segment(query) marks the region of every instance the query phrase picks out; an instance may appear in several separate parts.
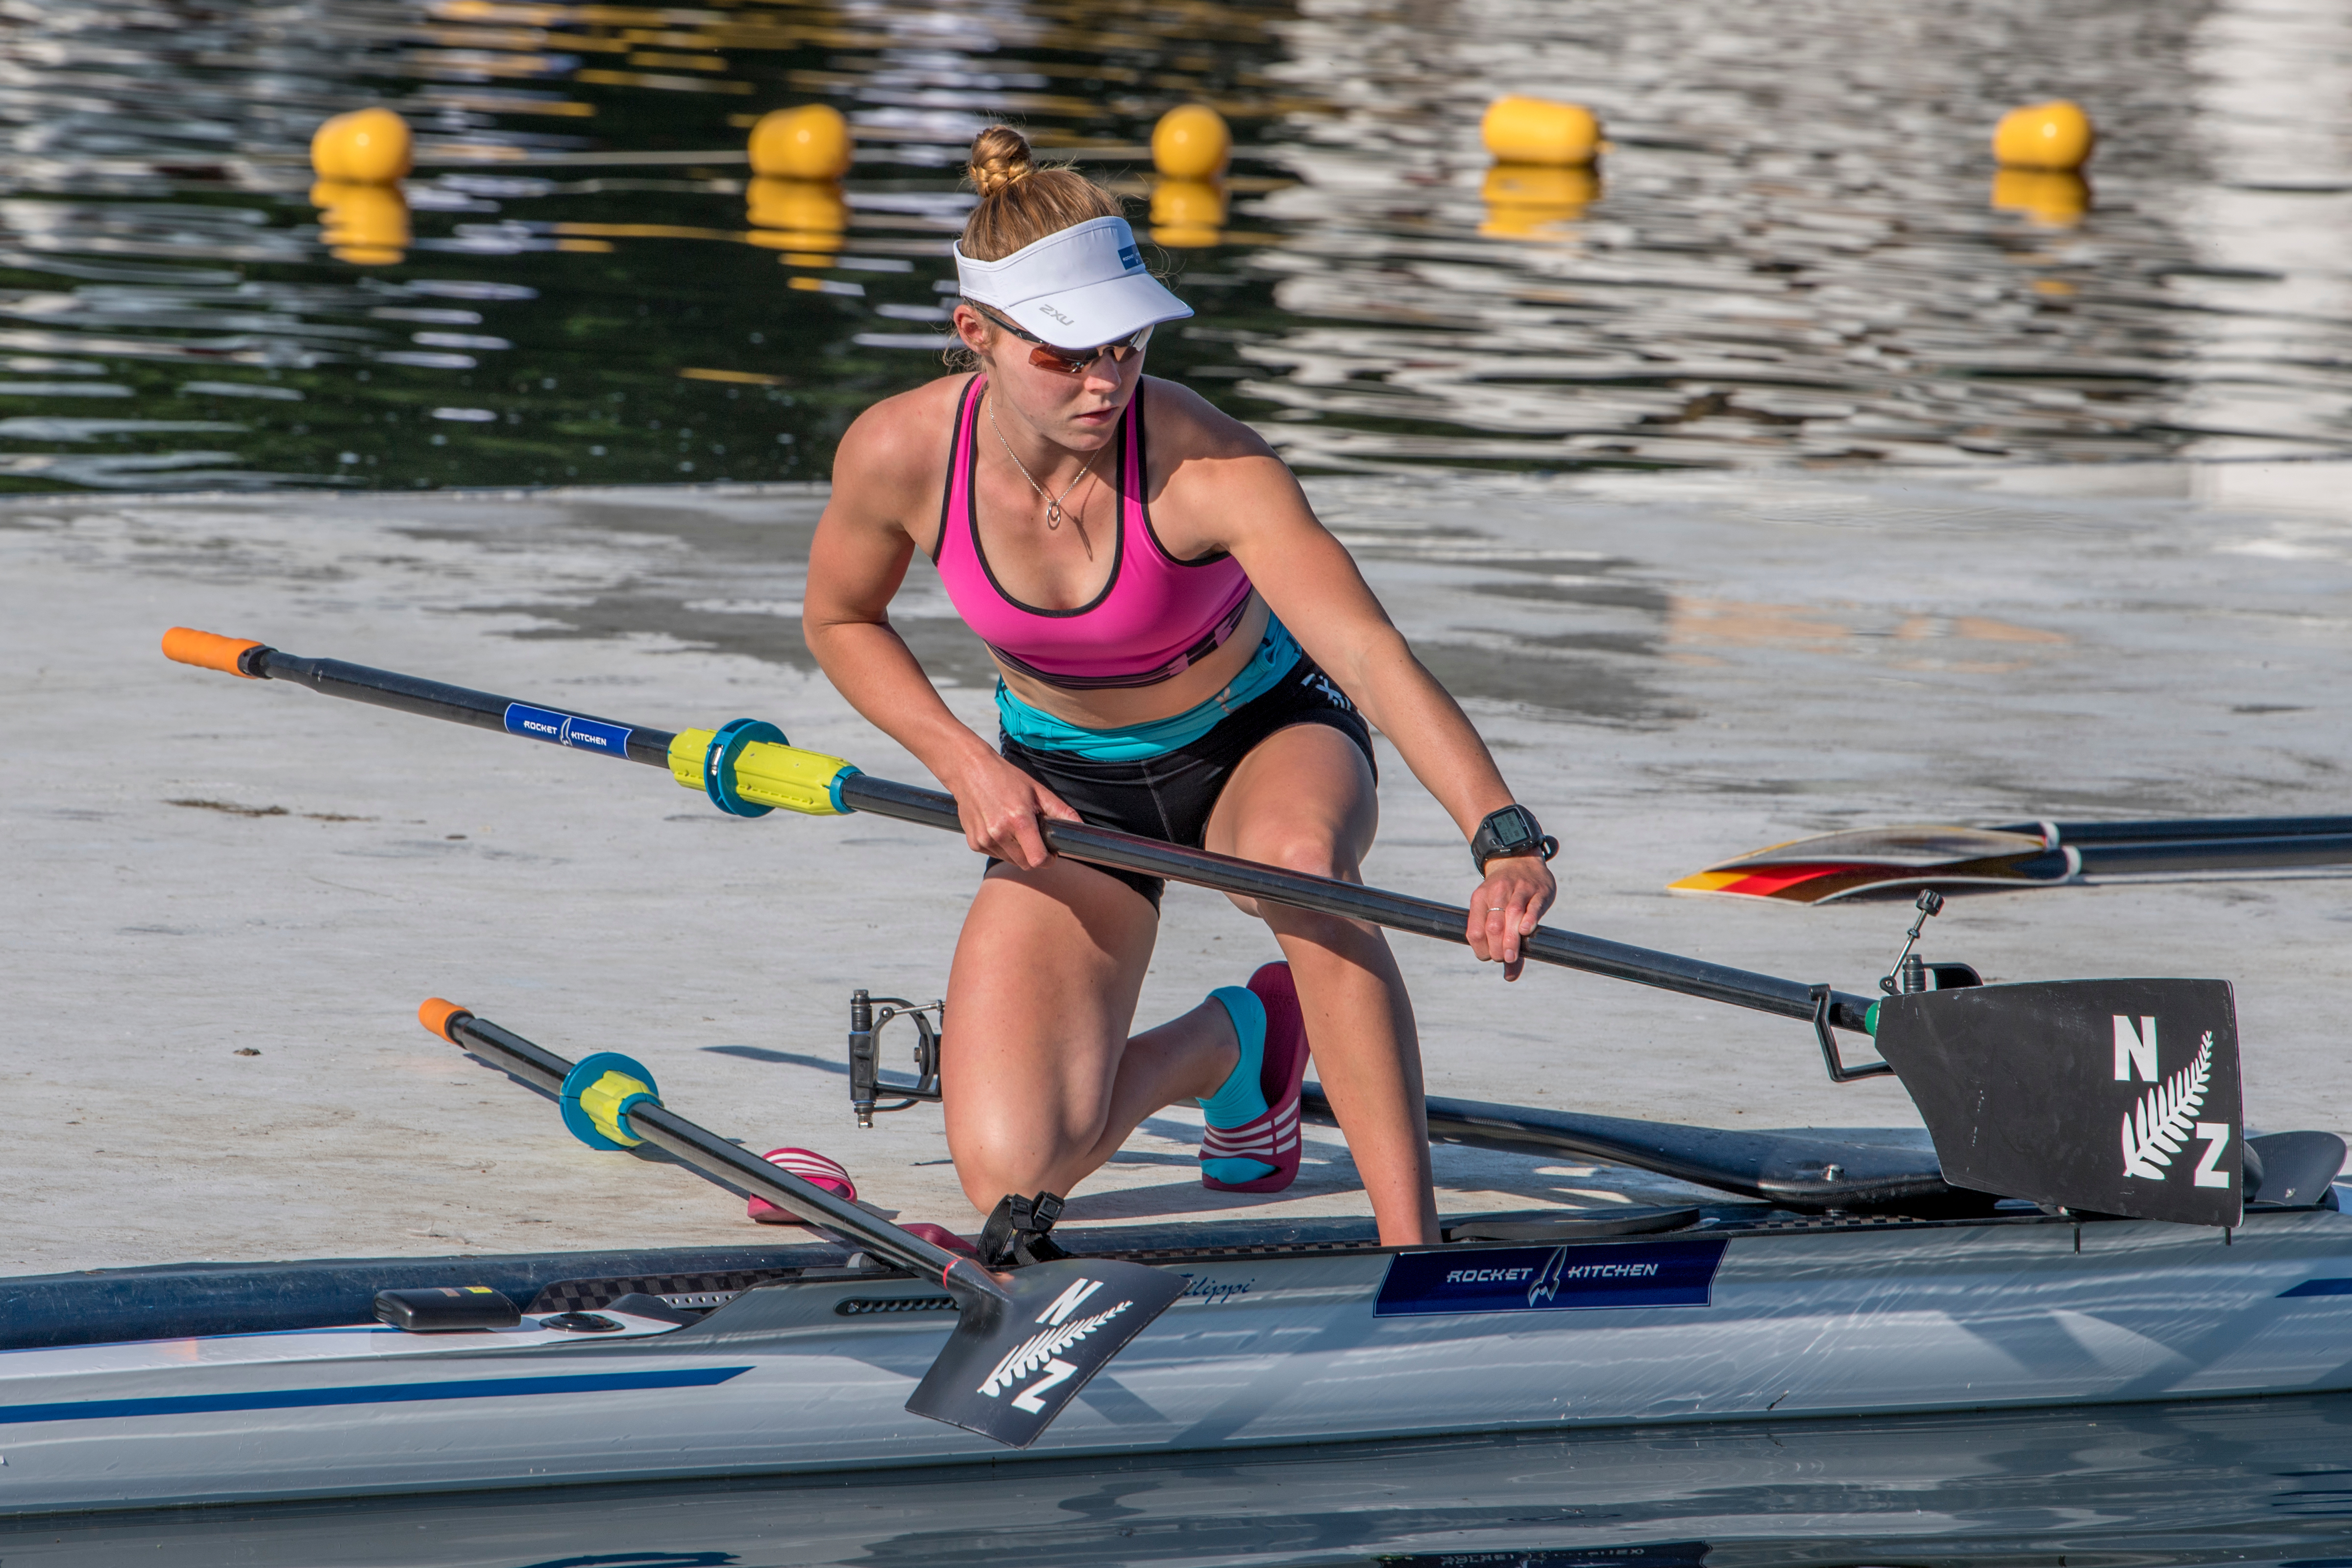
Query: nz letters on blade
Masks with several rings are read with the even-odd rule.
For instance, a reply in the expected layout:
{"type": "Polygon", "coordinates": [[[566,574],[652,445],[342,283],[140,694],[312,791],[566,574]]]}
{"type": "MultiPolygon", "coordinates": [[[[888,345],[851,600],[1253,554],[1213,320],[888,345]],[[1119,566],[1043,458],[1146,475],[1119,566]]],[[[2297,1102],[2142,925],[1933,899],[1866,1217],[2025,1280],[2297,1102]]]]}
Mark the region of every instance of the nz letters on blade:
{"type": "Polygon", "coordinates": [[[2165,978],[2058,982],[1931,992],[1892,998],[1881,1005],[1876,1042],[1927,1121],[1947,1181],[1974,1189],[2096,1214],[2232,1226],[2242,1218],[2242,1107],[2233,999],[2227,982],[2165,978]]]}
{"type": "Polygon", "coordinates": [[[1186,1277],[1145,1266],[1103,1259],[1071,1259],[1022,1268],[1011,1276],[1012,1304],[967,1300],[961,1321],[906,1407],[911,1412],[950,1423],[1014,1447],[1026,1447],[1101,1368],[1182,1293],[1186,1277]]]}

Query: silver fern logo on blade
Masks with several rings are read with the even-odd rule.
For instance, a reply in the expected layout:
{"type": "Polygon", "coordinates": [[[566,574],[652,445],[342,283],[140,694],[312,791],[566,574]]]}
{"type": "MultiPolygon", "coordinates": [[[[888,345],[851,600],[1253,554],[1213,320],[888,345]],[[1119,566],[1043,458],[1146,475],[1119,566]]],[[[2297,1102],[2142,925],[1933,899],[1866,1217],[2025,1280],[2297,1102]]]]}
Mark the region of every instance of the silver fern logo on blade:
{"type": "Polygon", "coordinates": [[[1071,1317],[1077,1306],[1100,1289],[1101,1281],[1083,1279],[1066,1290],[1035,1319],[1050,1327],[1030,1337],[1003,1357],[976,1390],[992,1400],[1018,1385],[1034,1373],[1045,1374],[1012,1400],[1013,1406],[1034,1415],[1044,1412],[1042,1395],[1076,1375],[1079,1368],[1062,1359],[1060,1353],[1092,1334],[1133,1304],[1128,1300],[1086,1317],[1071,1317]]]}
{"type": "MultiPolygon", "coordinates": [[[[2202,1141],[2207,1146],[2194,1171],[2193,1183],[2198,1186],[2228,1187],[2230,1175],[2215,1167],[2231,1135],[2229,1123],[2197,1121],[2210,1089],[2214,1044],[2213,1033],[2206,1031],[2193,1060],[2162,1082],[2155,1083],[2122,1118],[2120,1138],[2125,1177],[2152,1181],[2167,1181],[2172,1161],[2192,1140],[2202,1141]]],[[[2153,1017],[2141,1020],[2142,1027],[2135,1030],[2129,1018],[2118,1015],[2115,1019],[2116,1077],[2143,1073],[2151,1080],[2156,1077],[2157,1032],[2153,1017]]]]}
{"type": "Polygon", "coordinates": [[[1889,996],[1881,1001],[1874,1043],[1900,1076],[1932,1135],[1943,1179],[1949,1186],[2078,1214],[2232,1228],[2243,1218],[2247,1191],[2261,1184],[2252,1155],[2240,1159],[2244,1132],[2234,994],[2226,981],[2158,976],[1988,984],[1889,996]]]}

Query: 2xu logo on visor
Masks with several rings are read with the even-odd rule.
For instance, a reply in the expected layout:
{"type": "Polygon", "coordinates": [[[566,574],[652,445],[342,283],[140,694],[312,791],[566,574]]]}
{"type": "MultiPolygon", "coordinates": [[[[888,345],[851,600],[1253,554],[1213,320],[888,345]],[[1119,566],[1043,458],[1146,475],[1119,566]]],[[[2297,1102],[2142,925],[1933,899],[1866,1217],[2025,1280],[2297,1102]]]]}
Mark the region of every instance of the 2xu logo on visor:
{"type": "Polygon", "coordinates": [[[1928,1125],[1948,1183],[2089,1213],[2231,1226],[2242,1218],[2242,1115],[2238,1046],[2232,994],[2226,981],[2158,978],[2058,982],[1927,992],[1881,1003],[1876,1045],[1900,1076],[1928,1125]]]}
{"type": "Polygon", "coordinates": [[[1007,1281],[1013,1299],[1009,1306],[976,1298],[961,1302],[962,1319],[906,1407],[911,1412],[951,1424],[1013,1447],[1027,1447],[1097,1372],[1181,1294],[1189,1282],[1184,1276],[1145,1266],[1105,1259],[1070,1259],[1018,1268],[1007,1281]]]}

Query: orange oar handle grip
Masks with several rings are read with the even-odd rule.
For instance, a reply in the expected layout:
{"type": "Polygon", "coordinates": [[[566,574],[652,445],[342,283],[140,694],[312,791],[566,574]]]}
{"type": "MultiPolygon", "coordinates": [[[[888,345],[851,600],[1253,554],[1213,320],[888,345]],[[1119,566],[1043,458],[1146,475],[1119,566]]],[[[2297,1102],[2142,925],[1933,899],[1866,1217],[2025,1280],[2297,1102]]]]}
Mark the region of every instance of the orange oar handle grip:
{"type": "Polygon", "coordinates": [[[213,669],[247,679],[262,679],[245,667],[243,659],[250,651],[264,650],[264,644],[249,639],[240,639],[184,627],[174,627],[166,632],[162,641],[162,650],[168,658],[185,664],[213,669]]]}
{"type": "Polygon", "coordinates": [[[470,1010],[439,997],[430,997],[422,1002],[418,1013],[419,1021],[428,1031],[457,1044],[450,1028],[456,1021],[472,1016],[470,1010]]]}

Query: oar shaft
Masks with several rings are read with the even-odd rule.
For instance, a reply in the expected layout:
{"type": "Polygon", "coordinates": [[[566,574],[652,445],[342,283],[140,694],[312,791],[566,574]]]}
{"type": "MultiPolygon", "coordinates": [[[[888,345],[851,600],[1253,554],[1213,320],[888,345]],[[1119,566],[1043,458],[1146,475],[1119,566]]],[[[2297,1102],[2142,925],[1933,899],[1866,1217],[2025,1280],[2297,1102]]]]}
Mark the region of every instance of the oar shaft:
{"type": "MultiPolygon", "coordinates": [[[[1466,943],[1466,909],[1084,825],[1048,820],[1042,826],[1047,847],[1073,858],[1452,942],[1466,943]]],[[[1815,1008],[1811,988],[1804,984],[1541,926],[1523,942],[1523,952],[1537,961],[1799,1019],[1811,1020],[1815,1008]]],[[[856,774],[842,783],[843,801],[855,809],[957,831],[961,827],[951,795],[856,774]]],[[[1869,998],[1832,992],[1831,1023],[1837,1027],[1865,1033],[1869,998]]]]}
{"type": "MultiPolygon", "coordinates": [[[[513,701],[509,698],[336,660],[299,658],[261,645],[176,629],[165,640],[165,652],[175,659],[254,678],[297,681],[317,691],[670,768],[675,734],[513,701]]],[[[1466,909],[1251,862],[1091,826],[1048,821],[1042,826],[1048,847],[1073,858],[1466,944],[1466,909]]],[[[1816,1006],[1811,986],[1800,983],[1544,926],[1523,942],[1522,952],[1532,960],[1797,1019],[1811,1020],[1816,1006]]],[[[941,792],[881,780],[845,768],[831,782],[841,807],[954,831],[962,829],[954,798],[941,792]]],[[[1867,1034],[1871,998],[1832,992],[1828,1021],[1835,1027],[1867,1034]]]]}
{"type": "Polygon", "coordinates": [[[2085,846],[2076,849],[2084,873],[2113,875],[2287,868],[2352,862],[2352,829],[2334,834],[2317,833],[2263,837],[2249,835],[2203,839],[2112,843],[2085,846]]]}
{"type": "MultiPolygon", "coordinates": [[[[953,1252],[886,1223],[833,1194],[777,1167],[666,1108],[642,1102],[626,1112],[631,1132],[690,1166],[747,1188],[803,1220],[855,1237],[862,1246],[929,1277],[1001,1295],[1002,1288],[953,1252]],[[962,1279],[947,1280],[950,1270],[962,1279]]],[[[442,1028],[452,1042],[551,1095],[560,1095],[574,1064],[490,1022],[461,1010],[450,1016],[442,1028]]]]}
{"type": "Polygon", "coordinates": [[[2008,825],[1993,831],[2042,835],[2046,827],[2055,827],[2057,844],[2086,848],[2093,846],[2151,845],[2181,842],[2209,843],[2221,840],[2334,837],[2352,836],[2352,816],[2327,816],[2221,818],[2084,823],[2034,823],[2008,825]]]}
{"type": "Polygon", "coordinates": [[[863,1245],[936,1279],[959,1261],[958,1255],[908,1232],[873,1233],[874,1216],[814,1184],[803,1184],[806,1193],[793,1192],[795,1202],[784,1205],[776,1194],[789,1191],[774,1165],[665,1108],[646,1106],[630,1112],[630,1127],[639,1136],[688,1165],[745,1186],[808,1221],[853,1236],[863,1245]]]}
{"type": "Polygon", "coordinates": [[[238,671],[252,677],[302,684],[319,692],[415,714],[602,752],[667,768],[673,732],[632,726],[590,715],[541,708],[501,696],[337,660],[297,656],[259,646],[238,659],[238,671]]]}
{"type": "Polygon", "coordinates": [[[559,1097],[573,1064],[485,1019],[467,1013],[453,1017],[446,1026],[448,1037],[462,1047],[479,1055],[532,1087],[559,1097]]]}

